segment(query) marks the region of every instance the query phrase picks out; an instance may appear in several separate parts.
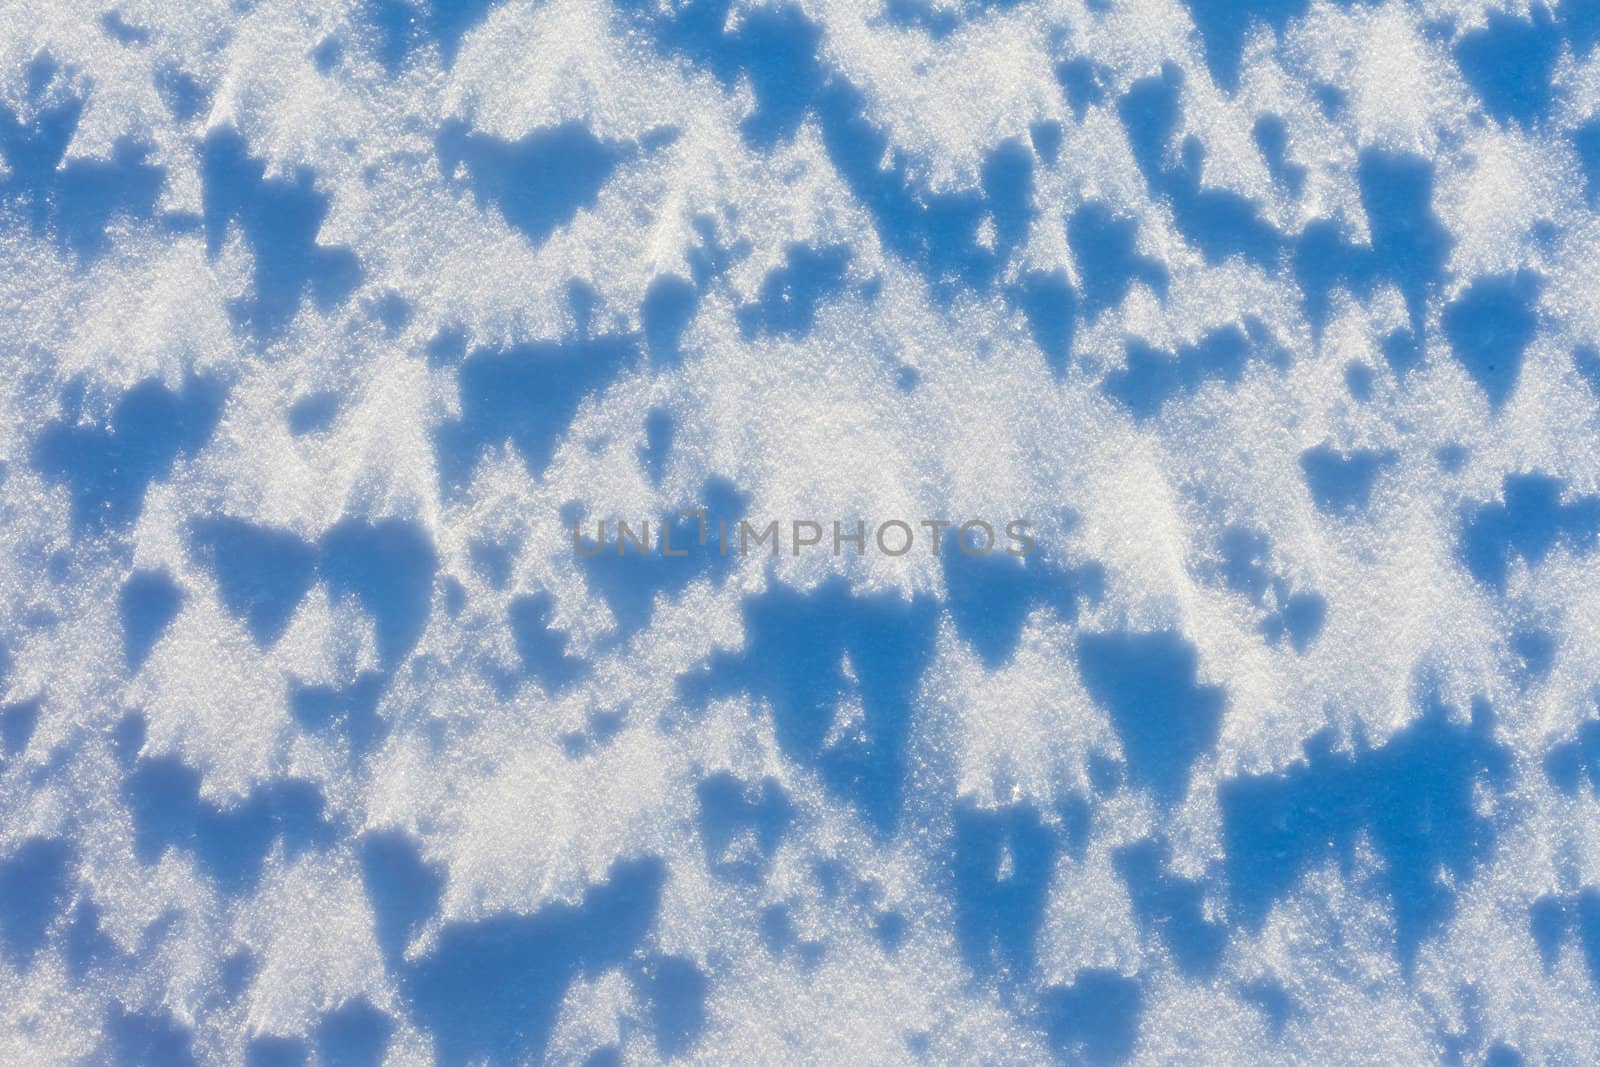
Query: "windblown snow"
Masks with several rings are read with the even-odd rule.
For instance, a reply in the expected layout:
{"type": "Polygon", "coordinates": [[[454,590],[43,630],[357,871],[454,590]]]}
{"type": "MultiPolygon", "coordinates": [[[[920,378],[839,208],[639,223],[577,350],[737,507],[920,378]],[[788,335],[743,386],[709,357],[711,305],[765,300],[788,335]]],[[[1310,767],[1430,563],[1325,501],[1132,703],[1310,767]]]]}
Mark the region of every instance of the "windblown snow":
{"type": "Polygon", "coordinates": [[[0,20],[0,1062],[133,1064],[1134,1062],[1583,1063],[1600,1055],[1600,6],[1586,0],[8,0],[0,20]],[[578,551],[620,520],[695,548],[687,559],[578,551]],[[696,510],[732,531],[778,520],[778,553],[696,536],[696,510]],[[975,556],[949,541],[972,519],[992,523],[996,550],[975,556]],[[872,541],[894,519],[916,538],[902,555],[872,541]],[[1022,519],[1037,550],[1007,554],[1006,522],[1022,519]],[[819,524],[819,548],[790,548],[795,519],[819,524]],[[864,550],[828,543],[865,521],[864,550]]]}

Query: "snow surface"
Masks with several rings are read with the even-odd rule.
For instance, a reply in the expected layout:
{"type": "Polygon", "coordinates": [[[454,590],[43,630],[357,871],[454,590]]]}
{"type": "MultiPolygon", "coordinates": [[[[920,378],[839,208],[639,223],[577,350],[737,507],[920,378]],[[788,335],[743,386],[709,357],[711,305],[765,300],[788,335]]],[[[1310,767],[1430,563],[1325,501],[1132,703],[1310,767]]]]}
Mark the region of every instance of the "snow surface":
{"type": "Polygon", "coordinates": [[[1600,7],[1587,0],[333,0],[7,0],[0,11],[0,1052],[3,1063],[1038,1062],[1595,1062],[1600,1049],[1600,285],[1600,7]],[[1030,519],[1042,549],[1026,560],[932,552],[586,560],[572,550],[572,521],[667,519],[698,505],[725,517],[1030,519]]]}

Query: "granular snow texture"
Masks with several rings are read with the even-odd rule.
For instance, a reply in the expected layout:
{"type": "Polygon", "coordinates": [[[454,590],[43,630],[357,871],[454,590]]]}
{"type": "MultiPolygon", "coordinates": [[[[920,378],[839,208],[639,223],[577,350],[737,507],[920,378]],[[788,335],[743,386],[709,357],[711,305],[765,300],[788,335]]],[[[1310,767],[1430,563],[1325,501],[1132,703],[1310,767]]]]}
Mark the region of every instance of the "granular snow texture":
{"type": "Polygon", "coordinates": [[[1600,3],[1565,0],[3,0],[0,19],[0,1062],[126,1064],[897,1063],[1593,1063],[1600,1049],[1600,3]],[[650,556],[581,549],[620,520],[654,534],[650,556]],[[922,522],[990,522],[995,550],[972,556],[922,522]],[[727,551],[743,520],[779,522],[777,550],[727,551]],[[1036,550],[1009,555],[1005,524],[1021,520],[1036,550]],[[795,550],[793,520],[817,523],[819,546],[795,550]]]}

